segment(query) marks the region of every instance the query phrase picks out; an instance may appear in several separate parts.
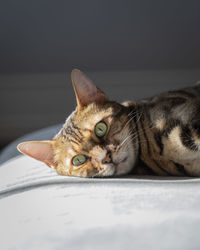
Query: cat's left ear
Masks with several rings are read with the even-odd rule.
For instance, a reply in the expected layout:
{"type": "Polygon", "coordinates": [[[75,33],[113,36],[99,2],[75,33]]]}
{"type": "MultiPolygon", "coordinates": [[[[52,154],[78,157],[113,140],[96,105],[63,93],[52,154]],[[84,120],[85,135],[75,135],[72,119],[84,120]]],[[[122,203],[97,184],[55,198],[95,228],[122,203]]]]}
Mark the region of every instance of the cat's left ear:
{"type": "Polygon", "coordinates": [[[77,101],[78,109],[81,109],[91,103],[102,104],[106,103],[108,100],[104,92],[97,88],[87,76],[79,70],[78,69],[74,69],[71,74],[72,82],[76,96],[77,101]]]}
{"type": "Polygon", "coordinates": [[[50,141],[29,141],[18,144],[17,148],[20,152],[25,154],[35,159],[43,162],[49,166],[54,166],[55,168],[57,164],[55,163],[54,158],[54,141],[52,140],[48,140],[50,141]]]}

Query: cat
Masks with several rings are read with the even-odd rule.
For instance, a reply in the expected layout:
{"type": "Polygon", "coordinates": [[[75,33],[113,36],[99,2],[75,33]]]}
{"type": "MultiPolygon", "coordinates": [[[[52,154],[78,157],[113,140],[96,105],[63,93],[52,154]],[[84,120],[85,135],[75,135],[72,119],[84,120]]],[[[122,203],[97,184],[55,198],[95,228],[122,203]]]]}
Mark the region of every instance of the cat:
{"type": "Polygon", "coordinates": [[[59,175],[86,177],[94,177],[117,176],[128,174],[143,175],[176,176],[200,176],[200,85],[175,91],[170,91],[137,103],[129,101],[120,104],[116,102],[108,100],[104,92],[97,88],[85,74],[75,68],[71,74],[73,87],[75,92],[77,103],[76,109],[67,119],[62,128],[52,140],[23,142],[18,145],[19,151],[47,164],[55,169],[59,175]]]}

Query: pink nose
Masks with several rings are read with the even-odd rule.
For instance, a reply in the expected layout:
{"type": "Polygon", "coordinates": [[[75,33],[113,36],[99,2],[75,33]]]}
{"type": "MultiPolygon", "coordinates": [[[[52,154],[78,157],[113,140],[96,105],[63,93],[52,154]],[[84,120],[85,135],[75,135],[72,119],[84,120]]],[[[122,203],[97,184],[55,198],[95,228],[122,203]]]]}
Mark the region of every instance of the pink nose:
{"type": "Polygon", "coordinates": [[[107,153],[105,157],[102,161],[102,164],[108,164],[112,162],[112,156],[111,151],[107,151],[107,153]]]}

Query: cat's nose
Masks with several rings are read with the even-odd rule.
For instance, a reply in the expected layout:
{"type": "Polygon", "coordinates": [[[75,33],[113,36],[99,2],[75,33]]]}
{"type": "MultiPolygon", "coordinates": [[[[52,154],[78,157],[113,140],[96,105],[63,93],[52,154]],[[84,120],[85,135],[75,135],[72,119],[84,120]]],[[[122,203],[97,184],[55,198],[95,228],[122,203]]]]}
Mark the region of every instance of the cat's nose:
{"type": "Polygon", "coordinates": [[[112,155],[111,151],[107,151],[107,153],[105,157],[102,161],[102,164],[107,164],[112,163],[112,155]]]}

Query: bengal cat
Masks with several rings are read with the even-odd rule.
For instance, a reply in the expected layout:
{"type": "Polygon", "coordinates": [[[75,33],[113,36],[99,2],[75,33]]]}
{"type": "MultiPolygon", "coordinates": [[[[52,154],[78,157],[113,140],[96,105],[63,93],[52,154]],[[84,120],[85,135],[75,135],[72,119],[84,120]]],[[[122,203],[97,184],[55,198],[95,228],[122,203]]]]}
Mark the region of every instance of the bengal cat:
{"type": "Polygon", "coordinates": [[[61,130],[52,140],[46,141],[39,141],[23,142],[18,145],[18,150],[36,159],[41,161],[54,168],[58,174],[62,175],[84,177],[94,177],[115,176],[127,174],[148,174],[164,176],[200,176],[200,85],[175,91],[171,91],[137,103],[127,102],[120,104],[113,101],[109,101],[105,94],[99,89],[80,70],[74,69],[71,75],[77,102],[77,108],[67,119],[61,130]]]}

